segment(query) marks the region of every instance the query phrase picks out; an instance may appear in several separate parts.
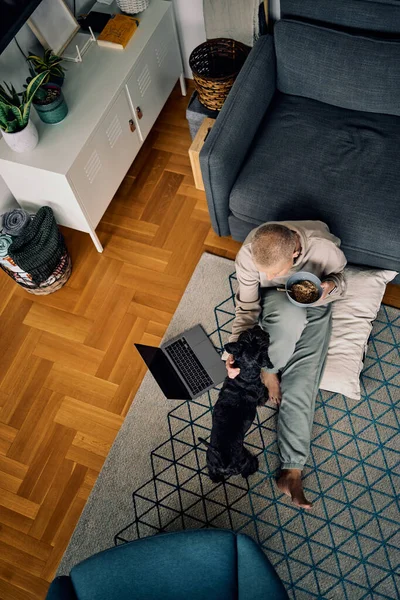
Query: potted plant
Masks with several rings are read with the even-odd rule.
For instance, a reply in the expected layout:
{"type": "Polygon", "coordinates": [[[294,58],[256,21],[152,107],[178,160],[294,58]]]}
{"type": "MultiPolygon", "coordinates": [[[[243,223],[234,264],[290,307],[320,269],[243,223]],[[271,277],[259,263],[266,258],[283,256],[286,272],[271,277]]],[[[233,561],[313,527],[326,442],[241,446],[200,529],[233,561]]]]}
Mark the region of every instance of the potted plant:
{"type": "Polygon", "coordinates": [[[29,83],[25,91],[21,93],[17,93],[12,85],[5,84],[4,88],[0,83],[0,126],[5,140],[12,150],[16,152],[22,152],[29,151],[36,147],[38,140],[38,133],[36,128],[30,119],[30,112],[31,104],[36,93],[45,79],[48,73],[41,73],[34,77],[29,83]]]}
{"type": "Polygon", "coordinates": [[[61,87],[63,86],[65,75],[65,69],[61,66],[62,58],[55,54],[51,49],[47,49],[44,53],[43,58],[31,52],[27,58],[34,72],[30,69],[32,76],[39,73],[48,72],[47,80],[43,83],[53,83],[61,87]]]}
{"type": "Polygon", "coordinates": [[[55,124],[60,122],[65,118],[68,113],[68,108],[61,90],[60,86],[53,83],[44,83],[36,92],[33,100],[33,104],[41,120],[48,124],[55,124]]]}

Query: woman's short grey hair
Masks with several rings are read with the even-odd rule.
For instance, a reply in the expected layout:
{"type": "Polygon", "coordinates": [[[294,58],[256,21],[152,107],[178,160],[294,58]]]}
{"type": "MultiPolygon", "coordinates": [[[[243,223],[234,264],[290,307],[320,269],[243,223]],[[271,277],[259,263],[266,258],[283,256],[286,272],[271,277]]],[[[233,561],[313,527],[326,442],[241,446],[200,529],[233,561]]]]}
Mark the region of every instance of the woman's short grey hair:
{"type": "Polygon", "coordinates": [[[258,228],[255,233],[251,243],[251,249],[254,262],[259,266],[267,268],[289,262],[291,260],[296,249],[296,233],[287,227],[280,224],[265,224],[258,228]]]}

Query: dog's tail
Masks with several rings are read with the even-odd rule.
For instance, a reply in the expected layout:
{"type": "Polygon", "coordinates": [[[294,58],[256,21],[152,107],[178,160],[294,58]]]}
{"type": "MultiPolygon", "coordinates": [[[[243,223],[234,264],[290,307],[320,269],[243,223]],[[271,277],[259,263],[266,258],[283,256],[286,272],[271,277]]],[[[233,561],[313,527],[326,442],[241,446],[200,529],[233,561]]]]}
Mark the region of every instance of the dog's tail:
{"type": "Polygon", "coordinates": [[[211,444],[203,438],[200,437],[199,436],[198,441],[203,444],[207,447],[211,447],[211,444]]]}
{"type": "Polygon", "coordinates": [[[207,447],[207,466],[210,479],[215,483],[219,483],[225,481],[225,470],[223,466],[222,458],[220,452],[213,447],[210,442],[199,436],[198,441],[207,447]]]}
{"type": "Polygon", "coordinates": [[[215,448],[212,444],[203,438],[199,437],[198,440],[200,442],[206,446],[208,450],[217,460],[222,466],[222,457],[220,451],[215,448]]]}
{"type": "Polygon", "coordinates": [[[208,450],[207,450],[217,463],[218,464],[218,468],[222,471],[226,472],[230,471],[223,466],[224,462],[220,451],[216,448],[209,442],[204,439],[199,437],[198,440],[200,442],[206,446],[208,450]]]}

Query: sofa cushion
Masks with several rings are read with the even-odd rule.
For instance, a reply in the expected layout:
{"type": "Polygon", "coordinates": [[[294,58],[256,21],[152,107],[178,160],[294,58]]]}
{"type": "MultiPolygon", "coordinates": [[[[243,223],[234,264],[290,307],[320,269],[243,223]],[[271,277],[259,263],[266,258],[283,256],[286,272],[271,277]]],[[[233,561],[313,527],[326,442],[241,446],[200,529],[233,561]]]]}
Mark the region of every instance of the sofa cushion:
{"type": "Polygon", "coordinates": [[[368,38],[305,23],[281,19],[275,26],[274,33],[277,64],[277,87],[281,92],[310,98],[345,108],[370,112],[400,115],[400,41],[368,38]]]}
{"type": "Polygon", "coordinates": [[[400,134],[400,117],[353,111],[332,106],[305,98],[278,94],[261,125],[250,152],[231,192],[230,207],[232,214],[240,220],[258,224],[268,221],[318,219],[327,223],[331,231],[340,237],[349,262],[400,271],[400,246],[398,242],[400,227],[400,170],[398,164],[398,154],[400,134]]]}
{"type": "Polygon", "coordinates": [[[280,0],[280,14],[283,19],[294,19],[318,22],[347,28],[357,29],[359,33],[363,33],[359,30],[382,32],[397,35],[400,30],[400,6],[398,0],[333,0],[280,0]]]}

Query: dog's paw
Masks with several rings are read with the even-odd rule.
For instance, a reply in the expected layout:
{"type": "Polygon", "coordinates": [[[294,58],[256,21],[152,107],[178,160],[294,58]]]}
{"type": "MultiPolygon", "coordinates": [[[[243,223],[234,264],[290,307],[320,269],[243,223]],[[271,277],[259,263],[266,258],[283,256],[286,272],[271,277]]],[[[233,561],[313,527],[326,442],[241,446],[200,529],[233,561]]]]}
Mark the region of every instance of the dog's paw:
{"type": "Polygon", "coordinates": [[[258,406],[265,406],[269,398],[269,393],[267,388],[265,387],[264,386],[263,392],[258,401],[258,406]]]}
{"type": "Polygon", "coordinates": [[[225,482],[225,478],[223,475],[219,474],[209,474],[210,480],[214,483],[221,483],[225,482]]]}
{"type": "Polygon", "coordinates": [[[249,459],[245,467],[242,472],[242,477],[246,479],[250,476],[257,472],[257,471],[259,467],[259,463],[258,458],[253,455],[250,454],[249,459]]]}

